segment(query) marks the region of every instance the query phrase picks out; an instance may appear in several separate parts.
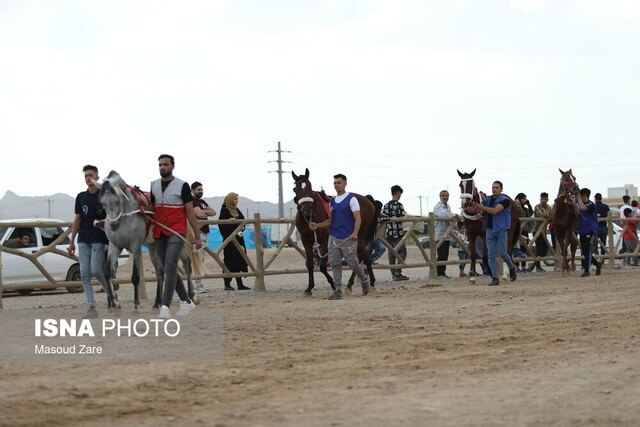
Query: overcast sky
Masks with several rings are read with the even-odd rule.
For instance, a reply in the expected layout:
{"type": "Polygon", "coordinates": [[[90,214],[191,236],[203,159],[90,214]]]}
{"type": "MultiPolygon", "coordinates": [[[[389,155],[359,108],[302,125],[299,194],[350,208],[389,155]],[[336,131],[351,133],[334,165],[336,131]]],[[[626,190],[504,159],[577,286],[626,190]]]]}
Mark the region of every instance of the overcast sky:
{"type": "MultiPolygon", "coordinates": [[[[176,156],[175,175],[188,181],[202,180],[206,197],[235,192],[255,200],[277,202],[278,192],[274,149],[281,140],[285,170],[303,173],[308,166],[314,188],[333,192],[332,175],[343,172],[348,178],[348,191],[371,194],[386,203],[391,185],[402,185],[405,208],[415,214],[432,209],[440,189],[449,189],[455,205],[459,195],[457,170],[470,171],[477,167],[477,186],[489,193],[492,180],[502,180],[509,195],[523,191],[536,203],[540,191],[557,192],[560,168],[572,168],[581,186],[606,195],[607,188],[639,183],[640,87],[640,1],[561,0],[353,1],[257,1],[0,1],[0,129],[0,197],[8,190],[26,196],[83,191],[82,165],[97,164],[103,178],[114,168],[130,183],[146,187],[158,177],[157,156],[164,152],[176,156]]],[[[289,172],[284,177],[285,201],[292,199],[292,180],[289,172]]]]}

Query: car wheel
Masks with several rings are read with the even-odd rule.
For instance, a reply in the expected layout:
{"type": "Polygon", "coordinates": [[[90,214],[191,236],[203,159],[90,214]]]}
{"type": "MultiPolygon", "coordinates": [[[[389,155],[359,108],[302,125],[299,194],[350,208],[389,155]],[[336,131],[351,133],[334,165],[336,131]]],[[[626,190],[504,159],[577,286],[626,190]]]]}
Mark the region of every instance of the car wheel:
{"type": "MultiPolygon", "coordinates": [[[[69,270],[67,276],[67,281],[80,281],[81,279],[80,272],[80,268],[78,264],[74,264],[69,270]]],[[[83,293],[83,286],[81,285],[79,286],[72,286],[66,287],[67,291],[71,293],[83,293]]]]}
{"type": "Polygon", "coordinates": [[[31,294],[34,290],[35,289],[21,289],[17,292],[21,295],[27,295],[31,294]]]}

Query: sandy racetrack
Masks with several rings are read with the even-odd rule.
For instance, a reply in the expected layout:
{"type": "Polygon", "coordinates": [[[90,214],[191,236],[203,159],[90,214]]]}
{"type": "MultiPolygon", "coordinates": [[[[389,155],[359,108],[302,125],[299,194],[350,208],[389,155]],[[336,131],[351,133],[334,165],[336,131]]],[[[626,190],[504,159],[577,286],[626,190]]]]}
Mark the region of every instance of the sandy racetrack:
{"type": "MultiPolygon", "coordinates": [[[[224,309],[224,362],[215,364],[51,365],[0,364],[0,425],[201,425],[214,426],[237,425],[613,425],[640,425],[640,284],[637,267],[604,270],[600,277],[579,278],[577,272],[565,279],[555,272],[521,275],[515,283],[502,282],[499,287],[488,287],[486,277],[473,286],[466,280],[428,281],[426,268],[403,271],[413,279],[402,283],[388,281],[388,271],[378,271],[378,290],[368,297],[351,296],[342,301],[327,301],[329,287],[317,273],[318,289],[311,298],[302,297],[306,275],[267,276],[267,293],[222,291],[221,279],[204,282],[214,292],[203,295],[202,306],[224,309]]],[[[5,295],[5,309],[69,306],[84,310],[83,296],[50,291],[23,297],[5,295]]],[[[298,254],[288,253],[281,261],[297,268],[304,266],[298,254]]],[[[120,292],[121,299],[130,309],[131,291],[128,286],[120,292]]]]}

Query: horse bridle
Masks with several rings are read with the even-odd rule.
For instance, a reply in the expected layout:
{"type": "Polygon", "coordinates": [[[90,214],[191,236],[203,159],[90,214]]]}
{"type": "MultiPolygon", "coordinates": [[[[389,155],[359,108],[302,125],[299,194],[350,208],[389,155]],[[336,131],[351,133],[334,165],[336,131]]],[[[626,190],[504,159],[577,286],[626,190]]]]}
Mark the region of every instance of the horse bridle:
{"type": "Polygon", "coordinates": [[[475,185],[474,178],[461,178],[461,184],[463,184],[463,188],[467,188],[467,183],[470,182],[471,184],[471,193],[461,193],[460,198],[462,200],[469,199],[469,204],[465,204],[462,210],[462,216],[466,219],[474,221],[482,218],[482,211],[477,212],[475,215],[470,215],[465,212],[465,209],[471,206],[471,205],[474,200],[474,196],[478,195],[478,200],[480,203],[480,196],[475,185]]]}
{"type": "Polygon", "coordinates": [[[574,196],[579,191],[575,191],[579,188],[575,179],[575,177],[573,181],[564,181],[562,176],[560,179],[560,181],[562,189],[562,193],[557,197],[565,196],[565,197],[573,194],[574,196]]]}

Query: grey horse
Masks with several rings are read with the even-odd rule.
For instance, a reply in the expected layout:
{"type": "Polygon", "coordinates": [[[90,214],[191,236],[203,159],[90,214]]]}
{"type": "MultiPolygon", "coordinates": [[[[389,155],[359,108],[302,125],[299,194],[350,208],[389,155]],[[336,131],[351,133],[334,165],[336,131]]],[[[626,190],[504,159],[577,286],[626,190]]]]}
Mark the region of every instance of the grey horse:
{"type": "MultiPolygon", "coordinates": [[[[100,189],[100,201],[104,207],[107,214],[105,222],[105,231],[109,241],[108,258],[105,268],[105,276],[109,285],[107,292],[108,304],[109,308],[119,308],[120,306],[112,284],[112,279],[115,278],[117,267],[117,259],[123,249],[127,249],[133,257],[132,282],[134,286],[134,305],[136,310],[140,306],[138,286],[140,282],[140,269],[142,258],[142,245],[146,244],[149,250],[150,257],[155,269],[157,281],[157,290],[154,308],[159,308],[164,279],[164,273],[152,239],[147,240],[149,221],[144,213],[144,194],[136,188],[130,187],[126,183],[116,171],[111,171],[106,179],[101,183],[95,183],[100,189]]],[[[187,277],[189,297],[197,303],[191,279],[192,267],[187,251],[183,251],[180,257],[187,277]]]]}

